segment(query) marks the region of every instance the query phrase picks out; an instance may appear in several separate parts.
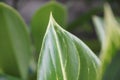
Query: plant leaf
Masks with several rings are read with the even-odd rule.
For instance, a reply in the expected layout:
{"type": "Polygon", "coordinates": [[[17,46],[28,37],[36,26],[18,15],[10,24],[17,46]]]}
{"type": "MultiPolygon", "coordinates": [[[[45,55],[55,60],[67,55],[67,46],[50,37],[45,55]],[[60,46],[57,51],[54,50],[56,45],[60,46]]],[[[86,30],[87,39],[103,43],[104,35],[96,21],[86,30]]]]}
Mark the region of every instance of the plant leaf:
{"type": "Polygon", "coordinates": [[[28,34],[25,23],[23,21],[18,13],[13,9],[9,6],[3,3],[0,3],[0,69],[2,69],[6,74],[14,76],[21,77],[24,79],[28,78],[27,77],[28,72],[28,68],[31,56],[30,40],[29,39],[28,34]]]}
{"type": "Polygon", "coordinates": [[[6,75],[0,75],[0,80],[21,80],[19,79],[18,78],[6,75]]]}
{"type": "Polygon", "coordinates": [[[100,63],[99,59],[95,56],[91,50],[80,40],[76,37],[70,33],[61,28],[56,22],[51,15],[48,27],[45,35],[44,38],[41,51],[39,58],[38,67],[38,75],[37,80],[96,80],[97,74],[97,69],[100,63]]]}
{"type": "Polygon", "coordinates": [[[103,46],[104,44],[104,43],[106,36],[104,26],[104,21],[99,17],[95,16],[94,15],[93,20],[95,26],[96,32],[98,36],[100,41],[102,44],[103,46]]]}
{"type": "MultiPolygon", "coordinates": [[[[120,64],[119,63],[119,57],[118,59],[120,48],[120,25],[116,19],[115,18],[109,5],[107,3],[105,6],[105,15],[104,26],[100,26],[103,27],[104,27],[105,37],[104,41],[103,39],[104,43],[105,44],[101,44],[103,45],[102,48],[100,57],[102,61],[102,62],[99,72],[100,70],[99,79],[100,80],[119,80],[120,78],[118,75],[118,72],[120,68],[118,68],[120,64]]],[[[101,32],[100,34],[102,35],[103,33],[101,32]]]]}
{"type": "Polygon", "coordinates": [[[120,61],[119,63],[120,59],[120,51],[116,51],[116,55],[114,56],[113,57],[111,61],[107,67],[105,71],[102,79],[105,80],[120,80],[120,74],[119,76],[120,72],[120,61]]]}
{"type": "Polygon", "coordinates": [[[49,19],[49,15],[51,11],[53,12],[54,16],[58,23],[62,26],[64,26],[65,29],[66,21],[66,16],[67,12],[64,6],[59,3],[55,2],[50,2],[46,4],[37,11],[33,17],[31,23],[31,27],[32,35],[36,51],[36,53],[40,54],[39,53],[41,48],[42,42],[46,29],[46,28],[48,24],[49,19]]]}

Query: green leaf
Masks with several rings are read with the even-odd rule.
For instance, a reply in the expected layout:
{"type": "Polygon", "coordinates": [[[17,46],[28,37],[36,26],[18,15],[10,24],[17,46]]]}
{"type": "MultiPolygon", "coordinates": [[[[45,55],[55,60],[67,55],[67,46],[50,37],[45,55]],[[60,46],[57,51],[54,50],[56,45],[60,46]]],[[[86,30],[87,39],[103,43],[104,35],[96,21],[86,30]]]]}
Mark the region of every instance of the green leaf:
{"type": "Polygon", "coordinates": [[[25,24],[21,18],[21,16],[13,9],[9,6],[3,3],[0,3],[0,70],[1,68],[3,72],[9,75],[11,75],[23,78],[24,79],[28,78],[27,77],[28,71],[28,67],[30,62],[31,54],[32,56],[31,51],[30,42],[27,29],[26,30],[26,26],[25,24]]]}
{"type": "MultiPolygon", "coordinates": [[[[97,16],[93,16],[93,24],[94,22],[96,32],[99,39],[102,45],[103,47],[105,43],[106,36],[105,23],[103,19],[103,18],[97,16]]],[[[117,17],[117,22],[120,22],[120,20],[117,16],[116,19],[117,17]]]]}
{"type": "Polygon", "coordinates": [[[104,44],[104,40],[105,42],[106,36],[104,26],[104,22],[102,18],[95,16],[94,15],[93,20],[95,26],[95,30],[101,43],[102,43],[103,46],[104,44]]]}
{"type": "Polygon", "coordinates": [[[119,63],[120,59],[120,51],[116,51],[116,55],[114,56],[113,57],[111,61],[107,67],[105,72],[103,76],[103,80],[120,80],[120,61],[119,63]]]}
{"type": "Polygon", "coordinates": [[[102,48],[100,57],[102,61],[102,64],[99,71],[100,71],[99,74],[99,80],[119,80],[120,78],[118,75],[120,70],[119,66],[120,64],[119,62],[120,60],[118,57],[120,53],[120,25],[114,16],[110,7],[107,3],[105,6],[105,16],[104,14],[105,18],[105,19],[103,23],[99,23],[98,25],[97,21],[100,22],[100,18],[99,21],[97,17],[96,21],[97,27],[100,27],[98,28],[100,35],[100,36],[104,37],[103,36],[106,38],[100,38],[104,40],[101,41],[105,43],[103,45],[102,43],[102,48]],[[99,26],[102,24],[103,24],[103,26],[99,26]],[[104,31],[104,35],[103,33],[104,31]]]}
{"type": "Polygon", "coordinates": [[[66,31],[58,25],[51,15],[50,18],[50,19],[46,33],[44,37],[42,46],[41,51],[39,58],[38,67],[38,73],[37,80],[96,80],[97,76],[97,70],[100,64],[100,62],[99,60],[91,50],[80,40],[76,37],[70,33],[66,31]]]}
{"type": "Polygon", "coordinates": [[[19,79],[18,78],[6,75],[1,75],[0,73],[0,80],[21,80],[19,79]]]}
{"type": "Polygon", "coordinates": [[[66,16],[67,12],[64,6],[59,3],[55,2],[50,2],[46,4],[37,11],[33,17],[31,23],[31,27],[32,35],[34,43],[35,49],[36,49],[36,53],[39,54],[41,48],[42,42],[46,29],[46,28],[48,24],[49,19],[49,15],[51,11],[53,12],[54,16],[58,23],[62,26],[64,26],[64,29],[66,24],[66,19],[67,17],[66,16]]]}

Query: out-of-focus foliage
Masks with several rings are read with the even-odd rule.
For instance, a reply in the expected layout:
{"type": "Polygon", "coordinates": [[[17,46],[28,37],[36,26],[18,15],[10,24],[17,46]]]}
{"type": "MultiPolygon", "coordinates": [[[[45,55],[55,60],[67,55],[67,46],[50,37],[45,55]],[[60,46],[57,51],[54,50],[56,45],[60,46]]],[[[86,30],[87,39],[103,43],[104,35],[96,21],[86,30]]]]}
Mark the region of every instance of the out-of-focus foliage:
{"type": "Polygon", "coordinates": [[[94,17],[94,21],[96,25],[96,29],[98,33],[98,35],[102,44],[102,48],[100,57],[102,62],[102,64],[100,68],[99,80],[120,80],[120,75],[119,77],[120,69],[120,57],[119,59],[120,55],[120,25],[114,16],[111,10],[109,5],[107,4],[105,4],[105,6],[104,13],[105,11],[104,17],[105,15],[104,21],[97,17],[94,17]]]}
{"type": "Polygon", "coordinates": [[[25,24],[21,18],[21,17],[14,9],[3,3],[0,3],[0,67],[4,73],[19,77],[23,79],[27,79],[28,75],[28,68],[30,64],[30,60],[32,55],[31,48],[30,40],[29,37],[28,32],[26,28],[27,28],[25,24]]]}
{"type": "Polygon", "coordinates": [[[11,76],[5,75],[1,74],[3,75],[0,75],[0,80],[21,80],[19,79],[11,76]]]}

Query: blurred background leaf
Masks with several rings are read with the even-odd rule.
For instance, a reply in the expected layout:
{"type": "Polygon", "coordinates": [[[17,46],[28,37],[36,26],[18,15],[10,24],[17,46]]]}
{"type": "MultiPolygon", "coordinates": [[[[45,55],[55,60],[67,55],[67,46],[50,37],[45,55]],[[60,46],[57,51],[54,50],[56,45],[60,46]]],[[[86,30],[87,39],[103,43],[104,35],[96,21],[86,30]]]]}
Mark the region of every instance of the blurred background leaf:
{"type": "Polygon", "coordinates": [[[31,51],[31,47],[29,35],[28,30],[20,15],[15,10],[9,6],[3,3],[0,3],[0,67],[4,73],[10,75],[22,78],[23,79],[27,79],[30,60],[32,55],[31,51]]]}
{"type": "Polygon", "coordinates": [[[104,22],[102,18],[95,16],[93,16],[93,22],[95,26],[95,30],[99,39],[99,40],[101,44],[101,47],[102,49],[105,44],[106,35],[105,32],[104,22]]]}
{"type": "Polygon", "coordinates": [[[3,74],[5,75],[1,74],[3,75],[0,74],[0,80],[22,80],[15,77],[16,76],[12,77],[14,76],[10,76],[3,74]]]}
{"type": "Polygon", "coordinates": [[[114,56],[113,57],[110,63],[107,67],[102,80],[120,80],[120,51],[116,51],[116,55],[114,56]]]}
{"type": "Polygon", "coordinates": [[[119,61],[120,61],[118,57],[120,57],[119,54],[120,56],[120,51],[119,53],[120,49],[120,24],[119,24],[117,19],[115,18],[109,5],[107,4],[105,4],[104,11],[104,18],[105,16],[104,20],[103,20],[97,17],[94,18],[94,21],[96,25],[96,29],[100,30],[100,32],[98,32],[99,34],[98,36],[101,38],[102,46],[100,57],[102,61],[102,64],[100,68],[99,80],[118,80],[120,79],[119,74],[120,68],[119,64],[120,65],[119,61]],[[100,21],[102,20],[102,22],[100,21]]]}

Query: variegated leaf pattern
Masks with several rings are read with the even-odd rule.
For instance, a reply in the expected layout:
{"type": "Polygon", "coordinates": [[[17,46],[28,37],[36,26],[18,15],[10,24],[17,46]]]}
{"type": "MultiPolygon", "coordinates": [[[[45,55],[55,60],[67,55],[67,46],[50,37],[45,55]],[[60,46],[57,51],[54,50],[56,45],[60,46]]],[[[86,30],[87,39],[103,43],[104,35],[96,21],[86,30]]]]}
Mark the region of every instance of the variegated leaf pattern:
{"type": "Polygon", "coordinates": [[[38,71],[37,80],[96,80],[97,78],[97,70],[100,64],[100,63],[99,59],[95,55],[83,42],[76,37],[70,33],[61,28],[56,22],[52,16],[52,14],[51,13],[50,19],[46,33],[44,37],[43,43],[42,45],[41,52],[39,58],[38,67],[38,71]]]}

